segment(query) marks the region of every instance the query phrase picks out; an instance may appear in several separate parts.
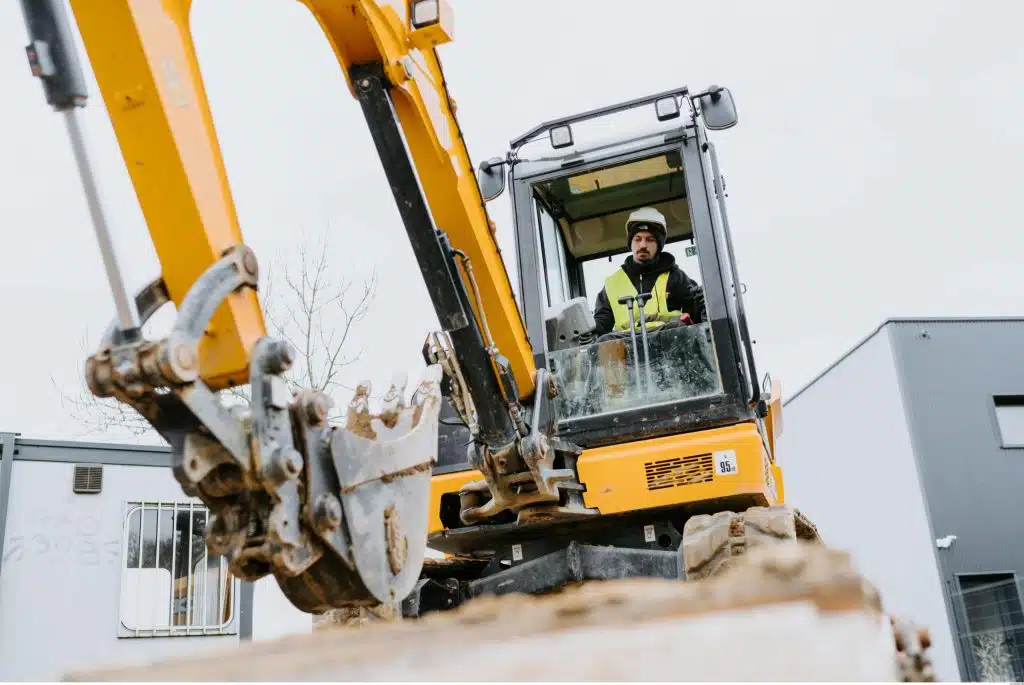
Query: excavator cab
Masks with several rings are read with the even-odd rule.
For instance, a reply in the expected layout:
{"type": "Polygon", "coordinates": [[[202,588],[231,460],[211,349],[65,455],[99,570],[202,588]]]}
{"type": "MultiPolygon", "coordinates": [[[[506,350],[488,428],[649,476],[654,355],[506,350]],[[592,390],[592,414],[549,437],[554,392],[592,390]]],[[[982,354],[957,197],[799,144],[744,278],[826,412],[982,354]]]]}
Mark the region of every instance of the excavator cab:
{"type": "Polygon", "coordinates": [[[498,166],[507,168],[516,235],[520,307],[539,365],[549,369],[559,387],[555,402],[558,435],[586,448],[749,421],[764,413],[738,282],[713,144],[707,138],[706,128],[725,129],[737,122],[730,91],[718,88],[693,96],[684,88],[546,123],[513,141],[507,160],[482,164],[480,182],[484,195],[492,200],[505,184],[494,177],[498,166]],[[694,323],[647,321],[642,297],[621,303],[632,316],[633,330],[620,331],[616,339],[594,339],[594,304],[608,277],[619,270],[629,251],[625,222],[632,211],[651,206],[666,218],[667,238],[663,250],[704,293],[704,312],[686,312],[694,323]],[[649,113],[650,125],[631,136],[623,135],[587,146],[575,143],[573,128],[603,123],[614,116],[649,113]],[[546,141],[550,150],[541,155],[528,149],[546,141]]]}
{"type": "Polygon", "coordinates": [[[714,147],[705,130],[728,128],[737,122],[730,91],[716,88],[694,96],[684,88],[542,124],[514,141],[506,160],[489,160],[480,167],[480,185],[485,197],[492,200],[505,189],[506,172],[515,222],[520,308],[539,364],[552,372],[559,389],[555,402],[559,434],[584,448],[747,421],[757,417],[761,398],[732,250],[714,147]],[[648,321],[638,300],[625,303],[636,326],[613,340],[595,340],[593,311],[597,295],[629,254],[625,222],[632,211],[651,206],[666,218],[667,238],[663,251],[672,255],[677,266],[704,292],[704,312],[687,312],[695,323],[648,321]],[[617,115],[646,113],[651,120],[646,129],[587,146],[574,142],[573,130],[617,115]],[[551,151],[540,154],[528,149],[546,141],[551,151]]]}

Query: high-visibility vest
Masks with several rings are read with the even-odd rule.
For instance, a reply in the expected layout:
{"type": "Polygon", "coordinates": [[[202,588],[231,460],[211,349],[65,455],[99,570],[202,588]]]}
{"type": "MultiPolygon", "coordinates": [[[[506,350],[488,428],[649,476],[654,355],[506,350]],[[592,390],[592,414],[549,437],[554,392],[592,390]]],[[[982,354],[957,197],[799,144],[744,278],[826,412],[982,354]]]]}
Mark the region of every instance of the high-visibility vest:
{"type": "MultiPolygon", "coordinates": [[[[624,270],[620,268],[605,281],[605,293],[614,314],[614,330],[621,331],[629,330],[630,319],[628,306],[618,303],[619,298],[630,295],[635,297],[638,293],[631,280],[624,270]]],[[[657,277],[653,290],[653,296],[644,304],[644,315],[647,329],[653,329],[681,316],[681,312],[668,310],[667,289],[668,272],[663,272],[657,277]]],[[[639,331],[640,321],[638,303],[632,302],[634,325],[639,331]]]]}

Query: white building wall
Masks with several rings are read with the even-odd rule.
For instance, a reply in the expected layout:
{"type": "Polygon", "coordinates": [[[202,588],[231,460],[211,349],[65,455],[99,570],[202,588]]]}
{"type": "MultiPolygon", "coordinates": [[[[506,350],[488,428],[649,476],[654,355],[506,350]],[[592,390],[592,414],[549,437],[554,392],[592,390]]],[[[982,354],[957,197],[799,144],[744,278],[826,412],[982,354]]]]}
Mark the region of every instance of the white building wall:
{"type": "Polygon", "coordinates": [[[282,592],[273,576],[267,576],[256,582],[254,586],[252,640],[257,641],[273,640],[287,635],[311,633],[313,629],[312,616],[296,609],[282,592]]]}
{"type": "Polygon", "coordinates": [[[879,588],[886,610],[928,626],[933,640],[933,659],[939,680],[956,681],[960,679],[934,546],[916,466],[888,329],[882,329],[783,408],[784,428],[779,444],[787,502],[803,511],[818,527],[827,545],[850,551],[860,570],[879,588]]]}
{"type": "MultiPolygon", "coordinates": [[[[148,662],[157,659],[182,656],[238,645],[239,635],[144,638],[118,638],[122,574],[122,541],[126,501],[138,500],[188,502],[166,467],[104,465],[102,493],[94,495],[77,494],[72,491],[73,463],[16,460],[13,465],[0,586],[0,680],[58,680],[71,671],[99,665],[148,662]]],[[[271,578],[255,585],[252,632],[257,639],[313,630],[311,617],[292,608],[271,578]]]]}

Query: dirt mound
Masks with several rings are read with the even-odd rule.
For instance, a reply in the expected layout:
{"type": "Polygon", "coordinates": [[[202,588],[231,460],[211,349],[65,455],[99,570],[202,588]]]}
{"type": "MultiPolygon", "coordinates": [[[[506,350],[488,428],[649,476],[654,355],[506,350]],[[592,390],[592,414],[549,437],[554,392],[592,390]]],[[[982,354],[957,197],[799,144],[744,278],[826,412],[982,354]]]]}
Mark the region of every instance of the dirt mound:
{"type": "Polygon", "coordinates": [[[480,597],[452,611],[429,615],[416,621],[370,621],[360,627],[334,627],[271,642],[248,644],[222,653],[143,667],[96,670],[73,675],[69,680],[463,680],[591,680],[901,680],[912,672],[927,675],[927,665],[914,655],[905,656],[902,671],[893,646],[894,636],[876,590],[857,572],[847,554],[815,545],[796,543],[753,548],[715,578],[690,582],[645,579],[593,582],[541,597],[518,595],[480,597]]]}

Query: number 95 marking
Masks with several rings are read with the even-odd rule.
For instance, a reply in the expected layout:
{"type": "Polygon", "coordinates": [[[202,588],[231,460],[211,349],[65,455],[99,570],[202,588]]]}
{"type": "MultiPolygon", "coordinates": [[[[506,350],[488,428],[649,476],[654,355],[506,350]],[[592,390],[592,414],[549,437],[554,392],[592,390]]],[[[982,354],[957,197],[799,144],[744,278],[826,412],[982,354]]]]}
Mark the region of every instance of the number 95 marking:
{"type": "Polygon", "coordinates": [[[715,476],[728,476],[738,474],[738,465],[735,450],[721,450],[713,453],[713,459],[715,467],[715,476]]]}

